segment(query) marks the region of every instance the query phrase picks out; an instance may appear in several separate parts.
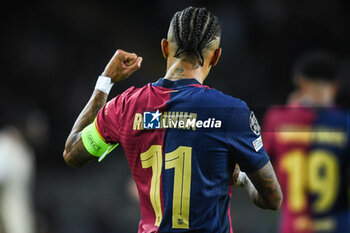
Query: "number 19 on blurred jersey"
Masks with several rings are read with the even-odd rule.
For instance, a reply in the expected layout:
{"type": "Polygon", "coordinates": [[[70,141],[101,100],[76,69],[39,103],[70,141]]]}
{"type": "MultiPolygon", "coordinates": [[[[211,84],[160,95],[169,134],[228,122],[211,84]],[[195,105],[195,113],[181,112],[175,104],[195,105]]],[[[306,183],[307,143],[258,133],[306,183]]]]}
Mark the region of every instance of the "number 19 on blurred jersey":
{"type": "Polygon", "coordinates": [[[324,150],[314,150],[307,154],[302,150],[297,149],[287,152],[281,161],[281,169],[287,174],[288,184],[288,202],[287,204],[290,210],[296,213],[304,211],[307,206],[307,202],[308,194],[315,195],[316,199],[312,203],[311,208],[314,213],[323,213],[329,210],[333,205],[337,198],[339,190],[339,165],[337,159],[330,151],[324,150]]]}

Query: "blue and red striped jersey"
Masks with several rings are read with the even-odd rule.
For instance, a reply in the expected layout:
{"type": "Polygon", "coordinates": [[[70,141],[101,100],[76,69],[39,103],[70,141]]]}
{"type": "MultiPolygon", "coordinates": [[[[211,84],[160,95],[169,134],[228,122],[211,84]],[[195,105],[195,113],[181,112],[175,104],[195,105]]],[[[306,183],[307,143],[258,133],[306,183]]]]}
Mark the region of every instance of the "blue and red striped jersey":
{"type": "Polygon", "coordinates": [[[300,105],[294,106],[276,106],[269,109],[264,118],[263,133],[264,145],[271,158],[284,195],[280,228],[280,233],[302,233],[325,232],[343,233],[350,232],[350,220],[348,194],[348,185],[347,172],[350,166],[350,116],[348,112],[339,108],[313,108],[300,105]]]}
{"type": "Polygon", "coordinates": [[[156,82],[148,84],[141,88],[132,87],[108,102],[99,112],[97,118],[97,126],[102,137],[108,142],[115,143],[119,142],[123,147],[133,178],[136,183],[140,200],[141,214],[141,219],[138,233],[165,232],[195,232],[208,233],[217,232],[228,233],[232,232],[230,212],[231,187],[232,173],[237,162],[243,171],[251,172],[260,169],[268,162],[269,158],[263,147],[260,134],[260,128],[254,115],[243,101],[224,94],[201,84],[194,79],[184,79],[176,81],[161,79],[156,82]]]}

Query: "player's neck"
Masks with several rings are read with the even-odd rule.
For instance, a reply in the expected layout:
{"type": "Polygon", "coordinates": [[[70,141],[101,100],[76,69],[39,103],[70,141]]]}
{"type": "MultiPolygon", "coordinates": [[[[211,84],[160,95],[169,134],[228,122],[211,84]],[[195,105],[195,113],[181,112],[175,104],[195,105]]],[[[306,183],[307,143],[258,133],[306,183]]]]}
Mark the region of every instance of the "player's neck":
{"type": "Polygon", "coordinates": [[[164,78],[169,80],[174,81],[182,79],[195,79],[201,83],[202,85],[208,73],[204,67],[200,66],[199,65],[196,69],[191,63],[185,62],[178,60],[175,61],[171,63],[168,63],[167,71],[165,76],[164,78]]]}
{"type": "Polygon", "coordinates": [[[298,90],[296,91],[297,95],[296,96],[298,100],[299,98],[299,102],[315,107],[329,107],[334,106],[336,94],[337,94],[337,85],[333,83],[323,82],[318,82],[312,81],[305,79],[301,79],[299,83],[298,90]]]}
{"type": "Polygon", "coordinates": [[[319,93],[306,93],[300,97],[300,102],[314,107],[329,107],[334,106],[334,98],[330,97],[326,95],[323,95],[319,93]]]}
{"type": "Polygon", "coordinates": [[[311,84],[308,88],[304,88],[304,90],[301,90],[301,100],[313,106],[318,107],[330,107],[334,105],[335,98],[335,94],[334,89],[321,86],[313,85],[312,87],[311,84]]]}

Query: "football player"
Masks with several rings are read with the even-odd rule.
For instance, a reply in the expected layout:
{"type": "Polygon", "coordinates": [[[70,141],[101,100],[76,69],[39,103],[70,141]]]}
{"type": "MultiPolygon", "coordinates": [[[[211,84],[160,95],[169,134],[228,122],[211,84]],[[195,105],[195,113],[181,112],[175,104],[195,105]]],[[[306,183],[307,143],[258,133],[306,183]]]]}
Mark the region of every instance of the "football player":
{"type": "Polygon", "coordinates": [[[207,233],[220,232],[231,233],[230,202],[232,181],[246,188],[253,202],[260,207],[275,210],[279,208],[282,200],[282,194],[272,166],[262,144],[259,125],[253,113],[242,100],[224,94],[203,84],[211,68],[215,66],[220,58],[221,50],[219,46],[221,34],[221,27],[217,17],[204,8],[190,7],[176,13],[171,20],[167,38],[161,41],[162,54],[167,61],[167,70],[164,78],[139,88],[132,87],[106,103],[108,93],[113,84],[121,81],[140,68],[142,59],[136,55],[119,50],[114,55],[98,80],[94,91],[90,100],[76,121],[66,143],[64,158],[69,165],[78,167],[96,158],[102,159],[120,143],[125,152],[132,175],[138,190],[142,218],[139,225],[139,232],[196,232],[207,233]],[[236,162],[243,172],[236,172],[232,180],[236,162]]]}
{"type": "Polygon", "coordinates": [[[335,107],[335,99],[338,89],[335,58],[326,51],[312,51],[304,54],[297,60],[293,72],[294,81],[296,85],[296,89],[290,97],[287,106],[276,106],[269,109],[264,117],[263,134],[264,145],[276,168],[276,173],[281,184],[285,199],[282,205],[282,213],[280,223],[280,233],[289,233],[335,232],[340,233],[350,232],[349,221],[349,207],[348,202],[346,172],[349,167],[349,146],[350,120],[349,115],[346,111],[335,107]]]}

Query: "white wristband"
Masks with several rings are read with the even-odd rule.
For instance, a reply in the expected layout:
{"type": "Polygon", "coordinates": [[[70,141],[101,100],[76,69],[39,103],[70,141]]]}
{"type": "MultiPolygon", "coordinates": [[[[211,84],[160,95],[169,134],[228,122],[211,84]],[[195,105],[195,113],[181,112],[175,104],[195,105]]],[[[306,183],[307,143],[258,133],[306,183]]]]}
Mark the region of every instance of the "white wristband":
{"type": "Polygon", "coordinates": [[[237,180],[237,185],[242,186],[244,186],[244,182],[246,178],[247,177],[245,172],[239,172],[239,174],[237,180]]]}
{"type": "Polygon", "coordinates": [[[104,76],[99,76],[95,86],[95,90],[99,90],[107,94],[109,94],[109,93],[111,89],[114,84],[111,80],[111,78],[104,76]]]}

